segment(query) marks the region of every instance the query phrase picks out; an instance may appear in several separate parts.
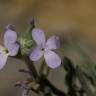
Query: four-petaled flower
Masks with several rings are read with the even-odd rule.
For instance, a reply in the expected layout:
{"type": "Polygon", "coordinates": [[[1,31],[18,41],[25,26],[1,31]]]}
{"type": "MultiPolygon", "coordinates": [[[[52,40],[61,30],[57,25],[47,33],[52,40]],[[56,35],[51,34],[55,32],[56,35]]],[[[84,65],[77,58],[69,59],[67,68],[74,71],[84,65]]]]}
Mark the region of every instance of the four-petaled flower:
{"type": "Polygon", "coordinates": [[[58,48],[60,44],[59,43],[59,37],[55,36],[50,37],[47,41],[46,43],[46,40],[45,35],[43,31],[44,30],[42,30],[38,28],[34,28],[32,31],[32,36],[37,45],[37,47],[33,48],[32,52],[31,52],[30,56],[29,56],[32,61],[36,61],[39,60],[44,54],[44,58],[47,64],[50,68],[58,68],[56,67],[60,66],[61,62],[61,60],[59,56],[54,52],[51,50],[56,49],[58,48]]]}
{"type": "Polygon", "coordinates": [[[19,48],[19,44],[17,44],[16,39],[17,41],[17,36],[16,32],[12,30],[11,25],[8,25],[6,28],[6,32],[4,34],[4,47],[2,46],[0,46],[0,69],[1,69],[5,66],[8,56],[16,56],[18,52],[19,48]]]}

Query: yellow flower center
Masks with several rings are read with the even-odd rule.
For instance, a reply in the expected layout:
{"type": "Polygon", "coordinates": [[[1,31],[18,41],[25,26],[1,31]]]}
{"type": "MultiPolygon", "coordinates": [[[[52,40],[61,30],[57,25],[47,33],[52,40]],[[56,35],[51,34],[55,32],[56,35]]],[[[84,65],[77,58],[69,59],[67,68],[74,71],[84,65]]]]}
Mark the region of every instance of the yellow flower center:
{"type": "Polygon", "coordinates": [[[2,51],[6,54],[9,52],[7,48],[6,48],[2,51]]]}

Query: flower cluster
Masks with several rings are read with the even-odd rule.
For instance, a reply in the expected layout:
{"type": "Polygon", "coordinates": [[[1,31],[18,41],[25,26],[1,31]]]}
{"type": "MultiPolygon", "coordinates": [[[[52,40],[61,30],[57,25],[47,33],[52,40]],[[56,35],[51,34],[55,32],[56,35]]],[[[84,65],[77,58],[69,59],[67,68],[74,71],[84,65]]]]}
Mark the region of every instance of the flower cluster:
{"type": "MultiPolygon", "coordinates": [[[[59,42],[59,37],[55,36],[50,37],[46,42],[46,40],[45,35],[43,31],[44,30],[42,30],[38,28],[34,28],[30,31],[32,31],[32,38],[31,42],[32,41],[34,40],[37,46],[35,48],[31,48],[28,54],[27,55],[29,56],[30,60],[34,61],[38,61],[43,55],[45,60],[45,61],[47,65],[51,68],[55,68],[59,66],[60,66],[61,62],[61,60],[59,56],[54,52],[52,51],[55,49],[59,48],[60,43],[59,42]]],[[[11,26],[12,25],[8,25],[6,28],[6,30],[4,34],[4,47],[2,46],[0,46],[0,69],[1,69],[5,66],[8,56],[16,56],[18,54],[19,50],[23,50],[21,48],[21,43],[19,42],[17,42],[17,35],[16,33],[11,26]]],[[[25,45],[24,47],[26,47],[25,45]]]]}

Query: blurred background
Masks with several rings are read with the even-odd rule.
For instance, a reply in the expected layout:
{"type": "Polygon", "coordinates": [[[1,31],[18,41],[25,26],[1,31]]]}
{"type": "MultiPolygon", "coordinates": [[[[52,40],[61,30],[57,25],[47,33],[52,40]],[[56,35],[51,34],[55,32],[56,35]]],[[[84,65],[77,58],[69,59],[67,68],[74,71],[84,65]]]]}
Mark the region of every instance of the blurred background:
{"type": "MultiPolygon", "coordinates": [[[[36,27],[38,27],[43,28],[46,33],[48,36],[56,34],[60,36],[61,36],[61,38],[67,39],[70,33],[71,35],[71,33],[75,34],[76,41],[80,42],[81,46],[87,43],[95,47],[96,43],[96,0],[0,0],[0,41],[1,45],[3,43],[2,38],[3,40],[3,33],[6,25],[9,24],[9,23],[14,25],[17,32],[24,32],[26,29],[28,25],[28,19],[29,21],[30,17],[34,17],[36,27]]],[[[19,94],[21,94],[19,89],[14,87],[14,83],[19,80],[25,80],[28,76],[24,74],[18,72],[18,69],[23,68],[25,68],[25,64],[22,61],[11,58],[9,58],[7,64],[4,69],[0,71],[0,96],[22,96],[19,94]]],[[[63,72],[62,68],[58,68],[57,70],[53,70],[53,71],[49,77],[49,78],[56,86],[62,90],[66,90],[62,85],[63,81],[62,76],[63,76],[63,72]],[[54,74],[58,74],[58,77],[56,76],[54,74]]],[[[69,56],[75,63],[77,59],[78,61],[78,56],[74,52],[70,50],[68,53],[63,54],[69,56]]],[[[85,48],[86,51],[89,52],[90,56],[95,58],[95,54],[91,53],[85,48]]]]}

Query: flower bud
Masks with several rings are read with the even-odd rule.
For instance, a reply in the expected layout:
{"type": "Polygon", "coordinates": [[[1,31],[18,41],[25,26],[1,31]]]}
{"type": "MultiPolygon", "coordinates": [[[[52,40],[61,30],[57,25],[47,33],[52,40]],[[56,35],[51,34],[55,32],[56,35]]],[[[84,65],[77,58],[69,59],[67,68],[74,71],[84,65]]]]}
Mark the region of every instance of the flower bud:
{"type": "Polygon", "coordinates": [[[26,32],[21,33],[21,34],[18,39],[18,43],[20,44],[21,54],[24,55],[29,54],[29,53],[31,50],[33,46],[32,32],[32,29],[36,26],[34,24],[34,20],[33,19],[29,22],[31,22],[30,25],[31,25],[27,30],[26,32]]]}

